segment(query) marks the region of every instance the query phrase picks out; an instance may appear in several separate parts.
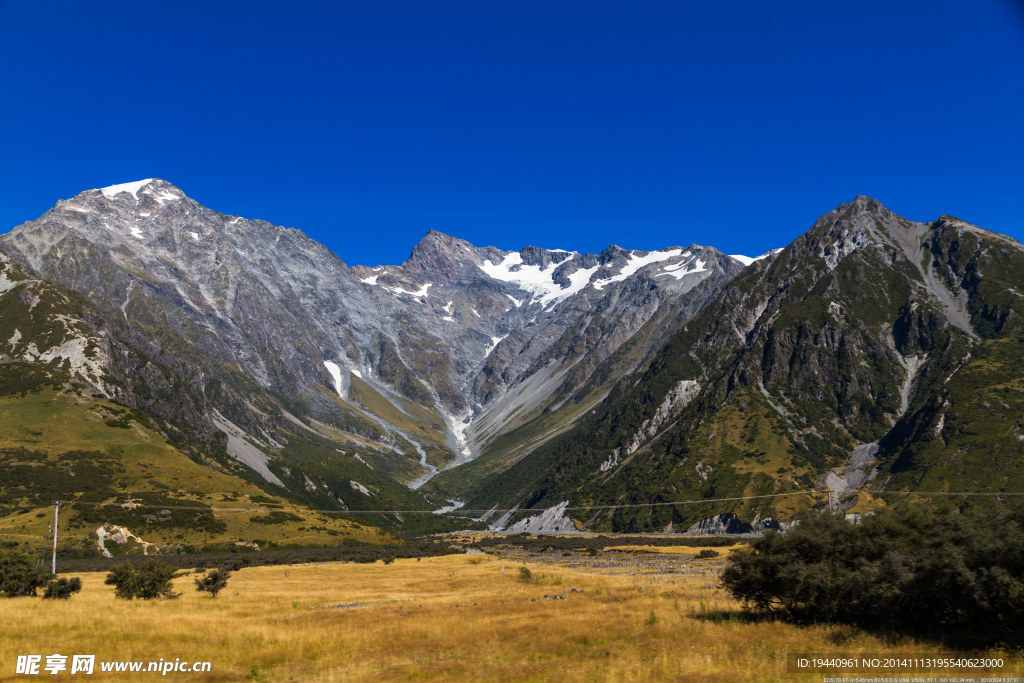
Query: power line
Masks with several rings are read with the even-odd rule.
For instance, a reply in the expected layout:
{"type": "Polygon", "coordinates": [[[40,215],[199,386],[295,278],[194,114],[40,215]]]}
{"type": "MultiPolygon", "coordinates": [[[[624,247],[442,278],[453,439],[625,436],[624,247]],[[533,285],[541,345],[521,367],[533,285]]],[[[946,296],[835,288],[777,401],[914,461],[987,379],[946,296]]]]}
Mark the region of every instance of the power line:
{"type": "Polygon", "coordinates": [[[945,495],[952,496],[993,496],[997,497],[1010,496],[1024,496],[1024,492],[960,492],[938,491],[864,491],[870,495],[934,495],[941,496],[945,495]]]}
{"type": "MultiPolygon", "coordinates": [[[[812,489],[780,493],[745,496],[695,499],[644,503],[630,503],[599,505],[579,505],[564,507],[565,511],[591,511],[646,508],[738,501],[809,495],[826,495],[830,490],[817,490],[812,489]]],[[[60,500],[60,504],[77,506],[155,509],[203,511],[208,512],[257,512],[275,508],[259,507],[223,507],[158,505],[138,503],[107,503],[70,500],[60,500]]],[[[989,497],[1024,496],[1024,492],[968,492],[946,491],[882,491],[863,491],[872,496],[880,495],[933,496],[982,496],[989,497]]],[[[309,508],[310,512],[328,515],[421,514],[442,514],[435,510],[400,509],[390,510],[326,510],[309,508]]],[[[480,514],[494,513],[544,512],[552,508],[512,508],[474,509],[458,508],[450,512],[480,514]]]]}
{"type": "MultiPolygon", "coordinates": [[[[586,506],[567,506],[566,511],[616,509],[664,506],[734,501],[798,495],[811,495],[822,492],[807,490],[791,492],[750,496],[699,499],[677,501],[646,503],[600,505],[586,506]]],[[[134,503],[105,503],[68,500],[59,502],[68,505],[76,505],[96,507],[119,507],[127,509],[143,508],[148,509],[186,510],[217,512],[231,512],[264,511],[266,507],[243,507],[217,508],[202,506],[185,506],[157,505],[134,503]]],[[[329,514],[437,514],[437,510],[327,510],[311,509],[313,513],[329,514]]],[[[551,508],[470,509],[457,508],[460,513],[472,513],[543,512],[551,508]]]]}

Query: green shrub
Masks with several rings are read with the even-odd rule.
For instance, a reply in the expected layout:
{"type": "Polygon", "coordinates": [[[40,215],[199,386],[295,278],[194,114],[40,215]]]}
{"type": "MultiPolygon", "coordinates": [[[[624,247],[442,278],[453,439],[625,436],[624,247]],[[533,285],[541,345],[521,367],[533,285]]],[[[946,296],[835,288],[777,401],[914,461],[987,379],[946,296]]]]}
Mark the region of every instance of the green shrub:
{"type": "Polygon", "coordinates": [[[47,583],[45,591],[43,595],[43,599],[69,599],[71,595],[80,591],[82,587],[81,579],[77,577],[70,578],[72,579],[63,578],[52,580],[47,583]]]}
{"type": "Polygon", "coordinates": [[[533,577],[532,571],[528,568],[524,566],[519,568],[519,580],[525,583],[528,583],[532,581],[533,577]]]}
{"type": "Polygon", "coordinates": [[[32,596],[36,595],[36,590],[44,585],[49,577],[48,573],[37,567],[32,557],[25,553],[16,549],[0,548],[0,595],[9,597],[32,596]]]}
{"type": "Polygon", "coordinates": [[[720,556],[720,552],[710,549],[702,549],[696,556],[703,559],[712,558],[720,556]]]}
{"type": "Polygon", "coordinates": [[[991,506],[946,510],[939,510],[908,504],[901,509],[863,518],[858,526],[831,515],[807,515],[785,535],[771,532],[753,543],[750,550],[732,553],[722,579],[725,588],[748,607],[800,622],[844,623],[886,632],[936,638],[962,647],[1017,646],[1024,644],[1024,504],[1003,502],[991,506]]]}
{"type": "Polygon", "coordinates": [[[277,510],[273,510],[263,516],[255,515],[250,518],[249,522],[260,524],[281,524],[294,521],[303,521],[303,518],[294,514],[277,510]]]}
{"type": "Polygon", "coordinates": [[[228,578],[230,578],[230,572],[226,569],[213,569],[203,577],[195,579],[197,591],[210,593],[211,597],[216,598],[217,594],[226,586],[228,578]]]}
{"type": "Polygon", "coordinates": [[[128,562],[114,566],[106,578],[105,584],[115,586],[117,597],[130,600],[134,598],[147,599],[153,599],[162,597],[172,599],[179,596],[172,591],[171,582],[177,575],[175,568],[164,562],[151,558],[137,564],[128,562]]]}

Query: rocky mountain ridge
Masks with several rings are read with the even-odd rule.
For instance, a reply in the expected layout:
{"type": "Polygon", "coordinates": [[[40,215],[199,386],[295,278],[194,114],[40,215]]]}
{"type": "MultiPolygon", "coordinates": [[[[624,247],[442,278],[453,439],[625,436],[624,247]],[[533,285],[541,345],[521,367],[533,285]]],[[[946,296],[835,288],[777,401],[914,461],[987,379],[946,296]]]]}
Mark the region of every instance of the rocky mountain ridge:
{"type": "MultiPolygon", "coordinates": [[[[38,277],[78,292],[123,329],[126,342],[175,379],[177,398],[167,397],[159,416],[173,424],[187,413],[189,437],[206,443],[226,437],[232,456],[261,472],[265,482],[286,484],[286,458],[276,444],[287,443],[296,428],[345,445],[342,449],[416,489],[441,468],[471,460],[496,439],[529,421],[590,381],[594,372],[644,325],[666,308],[698,310],[743,264],[710,248],[696,246],[641,253],[612,247],[597,255],[527,247],[517,252],[478,247],[439,232],[429,232],[401,266],[353,267],[299,231],[209,210],[166,181],[150,179],[81,193],[0,238],[0,248],[38,277]]],[[[127,402],[152,411],[153,403],[132,394],[127,402]]]]}
{"type": "Polygon", "coordinates": [[[505,252],[430,230],[401,265],[350,266],[302,232],[212,211],[163,180],[151,179],[81,193],[0,238],[0,378],[14,396],[44,384],[59,392],[83,392],[125,405],[194,460],[316,509],[388,512],[381,523],[409,526],[404,510],[493,510],[486,521],[517,529],[686,530],[768,527],[804,508],[824,506],[826,490],[853,515],[925,490],[991,492],[1024,490],[1024,401],[1024,246],[947,215],[927,224],[907,221],[866,196],[838,206],[783,250],[748,259],[694,244],[646,252],[612,246],[596,255],[530,246],[505,252]]]}
{"type": "Polygon", "coordinates": [[[865,196],[830,212],[770,262],[754,264],[730,282],[721,296],[684,324],[639,377],[621,381],[604,404],[576,427],[507,470],[481,482],[469,499],[472,507],[554,507],[567,500],[576,508],[593,504],[593,514],[581,513],[576,522],[592,528],[679,529],[728,510],[746,518],[789,515],[797,509],[825,505],[827,487],[852,514],[934,486],[949,493],[1018,490],[1024,476],[1020,414],[1024,371],[1020,332],[1024,303],[1015,293],[1024,281],[1024,248],[1014,240],[946,216],[928,224],[910,222],[865,196]],[[949,418],[957,414],[957,439],[950,438],[949,418]],[[722,498],[714,504],[667,503],[722,498]],[[983,463],[999,460],[996,471],[983,463]]]}

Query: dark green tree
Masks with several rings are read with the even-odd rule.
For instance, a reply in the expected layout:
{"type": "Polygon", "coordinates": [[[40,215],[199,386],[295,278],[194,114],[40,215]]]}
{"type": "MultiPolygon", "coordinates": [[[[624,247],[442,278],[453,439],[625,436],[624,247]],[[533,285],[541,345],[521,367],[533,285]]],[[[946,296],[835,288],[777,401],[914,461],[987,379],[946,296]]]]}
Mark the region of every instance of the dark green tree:
{"type": "Polygon", "coordinates": [[[865,518],[855,526],[841,517],[824,514],[807,514],[786,535],[770,532],[752,544],[750,550],[732,553],[722,577],[723,586],[749,609],[773,613],[797,622],[845,623],[879,631],[936,638],[961,647],[1024,646],[1024,502],[1016,501],[941,510],[921,504],[909,504],[865,518]]]}
{"type": "Polygon", "coordinates": [[[82,587],[81,579],[77,577],[69,578],[61,578],[52,580],[47,583],[43,596],[44,599],[69,599],[71,595],[80,591],[82,587]]]}
{"type": "Polygon", "coordinates": [[[32,557],[22,551],[11,548],[0,548],[0,595],[9,597],[32,596],[36,595],[36,590],[45,584],[50,574],[37,567],[32,557]]]}
{"type": "Polygon", "coordinates": [[[213,569],[207,573],[204,577],[195,579],[197,591],[210,593],[211,597],[216,598],[217,594],[225,587],[230,576],[230,572],[226,569],[213,569]]]}
{"type": "Polygon", "coordinates": [[[139,598],[144,599],[166,598],[171,599],[179,596],[172,591],[171,581],[178,575],[174,567],[154,558],[149,558],[138,564],[127,562],[114,566],[106,578],[105,584],[115,586],[117,597],[125,599],[139,598]]]}

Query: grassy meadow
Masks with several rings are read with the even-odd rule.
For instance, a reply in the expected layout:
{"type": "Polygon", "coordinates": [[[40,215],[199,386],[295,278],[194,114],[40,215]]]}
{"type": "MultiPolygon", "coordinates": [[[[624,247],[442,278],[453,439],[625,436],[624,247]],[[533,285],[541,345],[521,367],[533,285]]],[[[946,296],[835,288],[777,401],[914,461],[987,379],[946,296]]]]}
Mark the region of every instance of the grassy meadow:
{"type": "MultiPolygon", "coordinates": [[[[717,588],[718,574],[730,549],[722,549],[720,558],[699,559],[699,547],[633,548],[600,552],[601,566],[586,564],[584,554],[553,557],[469,554],[365,564],[316,564],[247,568],[237,571],[216,600],[194,590],[195,573],[175,579],[178,600],[118,601],[101,573],[80,574],[84,590],[65,603],[25,597],[0,600],[0,680],[30,680],[14,674],[17,654],[94,654],[101,660],[181,660],[213,662],[210,674],[168,674],[164,680],[212,681],[513,680],[519,681],[774,680],[821,680],[821,674],[787,674],[787,658],[796,653],[828,654],[941,655],[942,647],[908,640],[894,643],[844,627],[803,627],[741,618],[737,604],[717,588]],[[661,571],[652,571],[645,558],[662,556],[661,571]],[[664,573],[667,565],[680,573],[664,573]]],[[[135,680],[153,678],[155,674],[98,674],[92,680],[135,680]]],[[[1024,675],[1024,659],[1016,656],[1000,675],[1024,675]]]]}

